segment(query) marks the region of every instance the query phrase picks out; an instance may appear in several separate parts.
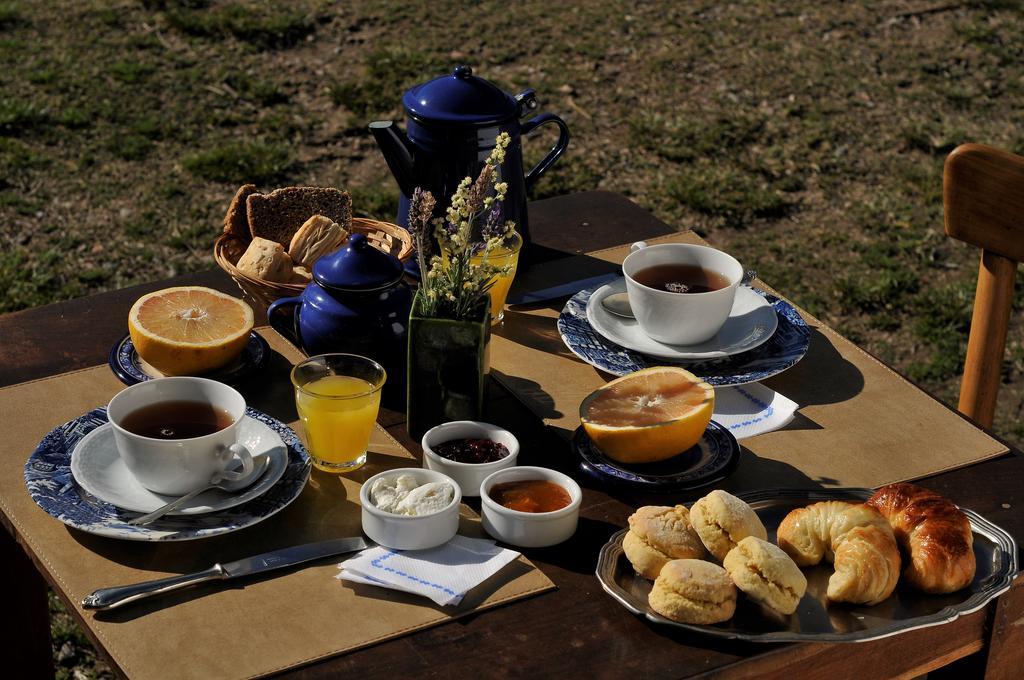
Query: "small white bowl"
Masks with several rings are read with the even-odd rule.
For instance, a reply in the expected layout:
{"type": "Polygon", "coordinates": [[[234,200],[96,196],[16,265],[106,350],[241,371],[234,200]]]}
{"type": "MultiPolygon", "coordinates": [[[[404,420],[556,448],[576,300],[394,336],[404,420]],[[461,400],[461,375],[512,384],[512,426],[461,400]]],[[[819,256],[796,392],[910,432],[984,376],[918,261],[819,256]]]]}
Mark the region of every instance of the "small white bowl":
{"type": "Polygon", "coordinates": [[[456,481],[463,490],[464,496],[475,497],[480,495],[480,486],[484,479],[496,471],[514,466],[519,452],[519,443],[515,436],[509,431],[488,423],[473,421],[453,421],[436,426],[425,433],[421,441],[423,452],[423,466],[428,469],[442,472],[456,481]],[[509,455],[497,461],[477,464],[453,461],[436,454],[432,447],[450,440],[472,438],[488,439],[504,445],[509,451],[509,455]]]}
{"type": "Polygon", "coordinates": [[[580,487],[573,479],[557,471],[542,467],[519,466],[493,472],[481,484],[481,502],[483,527],[489,535],[503,542],[521,547],[545,547],[563,542],[574,534],[577,526],[582,494],[580,487]],[[564,488],[570,495],[570,505],[552,512],[534,513],[513,510],[500,505],[490,497],[490,491],[496,484],[527,480],[548,480],[564,488]]]}
{"type": "Polygon", "coordinates": [[[449,541],[457,532],[459,524],[459,508],[462,496],[460,485],[445,474],[422,468],[398,468],[379,473],[368,479],[362,486],[360,492],[362,530],[371,540],[384,547],[399,550],[416,550],[436,547],[449,541]],[[379,478],[396,477],[403,474],[412,475],[418,483],[449,482],[454,486],[454,498],[448,506],[434,513],[418,516],[397,515],[378,509],[368,495],[373,483],[379,478]]]}

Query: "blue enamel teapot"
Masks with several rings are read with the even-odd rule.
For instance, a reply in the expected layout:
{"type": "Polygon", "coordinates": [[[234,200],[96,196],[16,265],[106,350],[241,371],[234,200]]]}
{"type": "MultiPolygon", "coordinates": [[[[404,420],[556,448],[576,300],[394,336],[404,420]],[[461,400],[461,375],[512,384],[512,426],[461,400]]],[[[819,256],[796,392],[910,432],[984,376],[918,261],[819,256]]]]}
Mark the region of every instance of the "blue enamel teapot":
{"type": "Polygon", "coordinates": [[[342,248],[317,260],[312,269],[313,280],[299,296],[278,299],[269,306],[267,314],[270,325],[293,341],[308,355],[339,352],[357,354],[371,358],[383,366],[388,375],[382,395],[385,404],[393,408],[403,408],[405,394],[406,358],[409,319],[413,293],[403,281],[403,264],[398,258],[378,250],[361,234],[352,234],[342,248]]]}
{"type": "Polygon", "coordinates": [[[501,179],[509,184],[504,205],[505,219],[514,220],[524,241],[529,242],[529,229],[526,204],[527,194],[536,182],[566,150],[570,136],[566,122],[552,113],[543,113],[520,123],[520,119],[533,112],[538,105],[534,89],[528,89],[514,96],[486,80],[474,75],[470,66],[459,65],[449,74],[415,86],[404,93],[402,101],[407,114],[406,133],[401,132],[392,121],[371,122],[369,127],[401,191],[397,223],[406,227],[410,197],[417,186],[430,191],[437,200],[437,214],[443,215],[448,201],[460,182],[467,176],[476,177],[494,146],[499,132],[507,132],[511,138],[501,170],[501,179]],[[558,139],[543,160],[524,174],[522,156],[521,137],[547,124],[557,125],[560,131],[558,139]]]}

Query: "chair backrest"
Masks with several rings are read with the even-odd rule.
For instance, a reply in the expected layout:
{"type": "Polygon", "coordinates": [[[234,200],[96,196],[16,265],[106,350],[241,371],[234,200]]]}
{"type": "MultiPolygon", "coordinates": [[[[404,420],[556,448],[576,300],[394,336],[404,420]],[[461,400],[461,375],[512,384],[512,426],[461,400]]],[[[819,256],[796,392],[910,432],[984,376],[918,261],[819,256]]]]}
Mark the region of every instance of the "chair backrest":
{"type": "Polygon", "coordinates": [[[966,144],[956,148],[946,160],[944,170],[944,196],[945,230],[949,236],[982,249],[980,266],[970,333],[958,409],[984,426],[990,427],[993,421],[1010,314],[1017,263],[1024,260],[1024,158],[1008,152],[978,144],[966,144]]]}

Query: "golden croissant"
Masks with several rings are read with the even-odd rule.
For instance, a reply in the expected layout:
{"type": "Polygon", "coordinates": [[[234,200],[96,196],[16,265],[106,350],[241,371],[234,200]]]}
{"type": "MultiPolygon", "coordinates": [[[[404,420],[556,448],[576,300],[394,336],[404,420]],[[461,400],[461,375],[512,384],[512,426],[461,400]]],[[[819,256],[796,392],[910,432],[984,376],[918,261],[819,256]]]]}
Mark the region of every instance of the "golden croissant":
{"type": "Polygon", "coordinates": [[[898,540],[910,557],[904,575],[910,584],[928,593],[951,593],[972,583],[976,568],[973,546],[973,536],[969,520],[952,502],[938,494],[908,483],[896,483],[880,488],[867,502],[888,519],[898,540]]]}
{"type": "Polygon", "coordinates": [[[893,532],[888,522],[877,510],[864,504],[857,504],[841,501],[825,501],[791,511],[780,524],[777,534],[778,544],[798,565],[807,566],[817,564],[824,558],[834,563],[835,573],[830,577],[826,595],[830,600],[866,604],[876,604],[886,599],[894,590],[900,575],[900,555],[893,532]]]}

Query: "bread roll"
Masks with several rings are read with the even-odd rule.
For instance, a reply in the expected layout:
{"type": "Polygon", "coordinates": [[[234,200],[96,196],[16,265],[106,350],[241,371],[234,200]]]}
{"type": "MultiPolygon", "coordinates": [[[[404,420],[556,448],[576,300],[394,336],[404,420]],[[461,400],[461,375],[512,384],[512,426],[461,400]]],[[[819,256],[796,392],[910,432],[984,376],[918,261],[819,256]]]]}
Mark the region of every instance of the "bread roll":
{"type": "Polygon", "coordinates": [[[348,232],[330,219],[322,215],[313,215],[298,230],[292,238],[288,248],[288,252],[294,263],[311,270],[315,261],[324,255],[338,249],[348,236],[348,232]]]}
{"type": "Polygon", "coordinates": [[[896,483],[881,488],[866,502],[887,518],[900,544],[910,556],[903,575],[912,586],[929,593],[950,593],[964,588],[973,581],[976,569],[973,547],[973,536],[969,520],[952,502],[938,494],[909,483],[896,483]]]}
{"type": "Polygon", "coordinates": [[[257,237],[252,240],[247,249],[236,265],[239,270],[253,277],[268,281],[283,283],[291,282],[293,274],[292,261],[280,243],[266,239],[257,237]]]}

